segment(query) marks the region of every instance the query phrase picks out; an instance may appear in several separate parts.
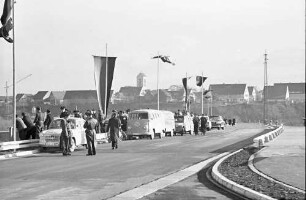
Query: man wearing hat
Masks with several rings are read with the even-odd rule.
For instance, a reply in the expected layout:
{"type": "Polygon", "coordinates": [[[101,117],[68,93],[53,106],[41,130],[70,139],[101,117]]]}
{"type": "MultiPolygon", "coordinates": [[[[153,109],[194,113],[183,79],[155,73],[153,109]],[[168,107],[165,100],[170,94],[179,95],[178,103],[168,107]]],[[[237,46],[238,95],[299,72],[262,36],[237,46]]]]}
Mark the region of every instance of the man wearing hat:
{"type": "Polygon", "coordinates": [[[85,130],[87,143],[88,150],[88,154],[86,156],[96,155],[96,148],[95,150],[96,144],[96,132],[95,130],[98,123],[97,124],[97,120],[92,117],[92,112],[87,112],[86,115],[88,116],[85,123],[83,127],[87,130],[85,130]]]}

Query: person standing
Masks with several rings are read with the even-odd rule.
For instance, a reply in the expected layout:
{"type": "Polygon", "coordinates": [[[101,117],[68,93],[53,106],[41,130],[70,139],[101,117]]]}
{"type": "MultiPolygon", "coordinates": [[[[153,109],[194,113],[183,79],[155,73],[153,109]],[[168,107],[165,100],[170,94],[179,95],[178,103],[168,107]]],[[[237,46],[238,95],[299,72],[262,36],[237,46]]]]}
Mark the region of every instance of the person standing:
{"type": "Polygon", "coordinates": [[[207,134],[206,133],[207,126],[206,123],[207,125],[207,120],[205,116],[203,115],[205,114],[202,114],[201,121],[201,130],[203,135],[207,134]]]}
{"type": "Polygon", "coordinates": [[[41,109],[40,107],[36,107],[36,114],[35,118],[33,122],[35,124],[36,128],[36,133],[38,139],[39,137],[39,133],[42,131],[44,123],[43,117],[44,118],[42,111],[41,113],[41,109]]]}
{"type": "Polygon", "coordinates": [[[193,119],[194,129],[195,135],[198,135],[199,125],[199,119],[197,115],[194,115],[193,119]]]}
{"type": "Polygon", "coordinates": [[[112,149],[118,148],[118,144],[119,132],[121,124],[120,119],[117,118],[117,113],[115,112],[113,112],[111,118],[109,120],[106,131],[110,131],[110,138],[112,145],[112,149]]]}
{"type": "Polygon", "coordinates": [[[66,108],[64,107],[66,106],[61,106],[60,109],[61,109],[60,118],[64,118],[64,117],[68,112],[66,108]]]}
{"type": "Polygon", "coordinates": [[[31,120],[30,116],[29,116],[23,112],[22,115],[22,119],[24,123],[27,127],[26,132],[26,139],[30,139],[31,136],[33,140],[34,139],[36,138],[36,128],[32,121],[31,120]]]}
{"type": "Polygon", "coordinates": [[[27,139],[26,137],[27,131],[26,133],[27,127],[21,118],[17,115],[16,116],[16,128],[17,128],[20,140],[24,140],[27,139]]]}
{"type": "Polygon", "coordinates": [[[52,121],[53,121],[53,116],[52,118],[51,111],[49,110],[47,110],[47,113],[46,118],[44,122],[44,125],[45,129],[49,129],[49,127],[52,121]]]}
{"type": "Polygon", "coordinates": [[[101,133],[105,132],[103,125],[104,125],[104,121],[105,117],[102,110],[98,110],[98,123],[97,130],[98,130],[97,132],[101,133]]]}
{"type": "Polygon", "coordinates": [[[85,123],[83,127],[87,130],[85,130],[87,143],[88,150],[88,154],[85,155],[87,156],[96,155],[96,131],[95,131],[97,124],[97,120],[92,117],[92,112],[89,112],[85,114],[88,116],[85,123]]]}
{"type": "Polygon", "coordinates": [[[69,129],[70,129],[69,125],[67,121],[68,117],[68,114],[66,113],[67,114],[63,114],[63,117],[61,121],[61,126],[62,130],[61,135],[62,144],[61,142],[62,148],[63,157],[64,156],[71,155],[71,153],[69,151],[69,129]]]}

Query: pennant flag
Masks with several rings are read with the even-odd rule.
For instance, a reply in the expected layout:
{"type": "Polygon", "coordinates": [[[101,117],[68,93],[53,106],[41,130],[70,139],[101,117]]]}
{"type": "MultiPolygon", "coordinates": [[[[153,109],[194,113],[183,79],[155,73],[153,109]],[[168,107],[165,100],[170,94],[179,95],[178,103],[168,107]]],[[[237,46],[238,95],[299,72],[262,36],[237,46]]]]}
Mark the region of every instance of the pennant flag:
{"type": "Polygon", "coordinates": [[[169,64],[175,65],[175,63],[174,63],[169,60],[169,56],[165,56],[159,55],[152,58],[153,59],[159,58],[164,62],[171,63],[169,64]]]}
{"type": "Polygon", "coordinates": [[[94,58],[94,70],[95,84],[97,92],[99,107],[103,112],[107,117],[107,113],[110,96],[112,84],[115,65],[116,57],[109,57],[93,56],[94,58]],[[106,59],[107,61],[107,69],[106,66],[106,59]]]}
{"type": "Polygon", "coordinates": [[[185,95],[186,93],[185,98],[185,103],[187,103],[188,96],[187,83],[187,79],[188,81],[191,77],[192,76],[184,78],[182,80],[185,91],[185,95]]]}
{"type": "Polygon", "coordinates": [[[9,32],[13,27],[13,22],[11,16],[12,6],[13,4],[12,0],[5,0],[4,4],[3,11],[1,18],[1,22],[2,26],[0,29],[0,37],[3,37],[7,42],[12,43],[13,41],[13,39],[9,36],[9,32]]]}
{"type": "Polygon", "coordinates": [[[196,85],[198,86],[202,86],[202,85],[207,78],[208,77],[196,76],[196,85]]]}

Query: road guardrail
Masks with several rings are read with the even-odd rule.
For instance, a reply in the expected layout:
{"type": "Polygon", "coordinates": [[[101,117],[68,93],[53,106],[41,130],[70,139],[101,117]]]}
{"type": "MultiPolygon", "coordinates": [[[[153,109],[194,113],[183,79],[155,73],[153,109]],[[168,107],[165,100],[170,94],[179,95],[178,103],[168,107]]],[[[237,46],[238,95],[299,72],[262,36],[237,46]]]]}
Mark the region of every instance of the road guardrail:
{"type": "Polygon", "coordinates": [[[270,132],[263,135],[257,137],[253,139],[253,145],[257,147],[262,147],[264,144],[269,142],[270,141],[271,141],[283,132],[284,128],[283,129],[283,124],[281,124],[278,128],[270,132]]]}

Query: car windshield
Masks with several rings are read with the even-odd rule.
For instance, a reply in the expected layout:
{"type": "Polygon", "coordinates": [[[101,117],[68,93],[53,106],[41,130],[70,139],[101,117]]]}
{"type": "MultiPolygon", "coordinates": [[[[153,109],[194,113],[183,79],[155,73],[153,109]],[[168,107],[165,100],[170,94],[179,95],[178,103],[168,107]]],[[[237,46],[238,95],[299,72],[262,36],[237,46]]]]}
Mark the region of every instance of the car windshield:
{"type": "Polygon", "coordinates": [[[175,117],[175,122],[181,123],[184,122],[184,117],[182,116],[178,116],[180,117],[175,117]]]}
{"type": "Polygon", "coordinates": [[[210,119],[211,121],[215,121],[222,120],[221,117],[222,116],[211,116],[210,119]]]}
{"type": "Polygon", "coordinates": [[[129,115],[129,119],[135,120],[148,119],[148,113],[130,113],[129,115]]]}
{"type": "MultiPolygon", "coordinates": [[[[57,119],[53,121],[52,121],[49,127],[49,129],[61,129],[61,120],[63,119],[57,119]]],[[[76,124],[75,120],[71,119],[66,120],[69,121],[71,126],[71,129],[75,129],[76,125],[76,124]]]]}

